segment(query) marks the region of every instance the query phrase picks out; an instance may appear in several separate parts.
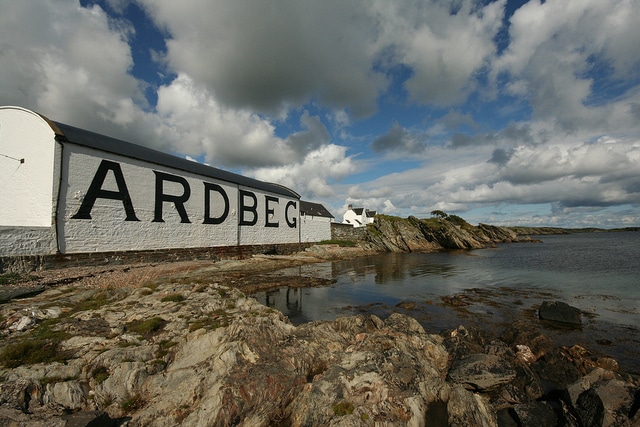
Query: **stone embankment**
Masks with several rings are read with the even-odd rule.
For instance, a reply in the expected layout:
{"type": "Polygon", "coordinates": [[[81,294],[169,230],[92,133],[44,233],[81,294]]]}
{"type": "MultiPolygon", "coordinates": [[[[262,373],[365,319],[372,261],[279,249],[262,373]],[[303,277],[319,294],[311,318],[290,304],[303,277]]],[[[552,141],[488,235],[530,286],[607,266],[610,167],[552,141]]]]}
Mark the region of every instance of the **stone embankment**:
{"type": "MultiPolygon", "coordinates": [[[[262,305],[233,287],[247,270],[243,261],[228,262],[225,275],[217,274],[215,262],[207,270],[162,277],[140,277],[134,281],[71,283],[50,288],[37,296],[6,302],[0,308],[3,339],[0,350],[0,425],[14,426],[274,426],[394,426],[451,425],[464,426],[567,425],[629,426],[640,424],[638,379],[618,372],[615,359],[593,356],[582,347],[558,348],[533,323],[514,323],[499,339],[465,327],[429,335],[415,319],[396,313],[383,320],[375,316],[357,316],[293,326],[281,313],[262,305]]],[[[545,304],[547,319],[555,317],[548,311],[563,304],[545,304]]],[[[266,257],[246,261],[259,263],[266,257]]]]}

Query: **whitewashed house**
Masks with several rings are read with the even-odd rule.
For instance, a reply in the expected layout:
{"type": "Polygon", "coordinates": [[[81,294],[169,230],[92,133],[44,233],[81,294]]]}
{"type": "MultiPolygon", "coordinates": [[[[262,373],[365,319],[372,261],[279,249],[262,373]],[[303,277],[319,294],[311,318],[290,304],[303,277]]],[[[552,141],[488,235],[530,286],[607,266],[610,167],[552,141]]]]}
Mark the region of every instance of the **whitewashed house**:
{"type": "Polygon", "coordinates": [[[343,224],[349,224],[355,227],[362,227],[374,222],[374,218],[376,214],[376,211],[372,211],[364,208],[355,208],[354,209],[352,205],[348,205],[348,208],[343,217],[343,224]]]}
{"type": "Polygon", "coordinates": [[[300,231],[301,235],[300,240],[302,243],[313,242],[318,242],[331,239],[331,223],[334,217],[322,204],[314,203],[300,200],[300,231]]]}

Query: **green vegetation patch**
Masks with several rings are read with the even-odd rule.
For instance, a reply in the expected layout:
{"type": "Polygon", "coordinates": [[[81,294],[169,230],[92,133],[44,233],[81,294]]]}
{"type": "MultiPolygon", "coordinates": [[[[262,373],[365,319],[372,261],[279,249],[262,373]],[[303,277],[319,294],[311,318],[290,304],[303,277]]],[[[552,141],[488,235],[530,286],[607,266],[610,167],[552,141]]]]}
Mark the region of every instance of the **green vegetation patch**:
{"type": "Polygon", "coordinates": [[[231,315],[221,308],[213,312],[211,316],[207,317],[198,319],[191,323],[189,327],[189,331],[192,332],[199,329],[213,330],[222,327],[227,327],[229,324],[230,316],[231,315]]]}
{"type": "Polygon", "coordinates": [[[111,299],[110,295],[106,292],[100,292],[95,294],[90,297],[83,300],[76,304],[73,308],[73,313],[92,310],[96,310],[110,303],[111,299]]]}
{"type": "Polygon", "coordinates": [[[15,368],[24,365],[28,365],[40,363],[47,363],[57,361],[64,361],[64,357],[59,353],[57,343],[47,342],[41,342],[31,339],[27,339],[7,346],[0,354],[0,363],[8,368],[15,368]]]}
{"type": "Polygon", "coordinates": [[[178,293],[174,293],[165,296],[161,298],[161,302],[181,302],[185,300],[186,299],[182,294],[178,293]]]}
{"type": "Polygon", "coordinates": [[[164,340],[159,343],[159,349],[157,353],[157,357],[161,359],[169,353],[169,349],[175,346],[177,343],[173,341],[169,340],[164,340]]]}
{"type": "Polygon", "coordinates": [[[358,245],[355,241],[349,240],[333,239],[329,239],[331,240],[324,240],[318,243],[320,245],[337,245],[341,247],[354,247],[358,245]]]}
{"type": "Polygon", "coordinates": [[[18,273],[5,273],[0,275],[0,285],[6,285],[18,283],[38,279],[38,276],[32,275],[22,275],[18,273]]]}
{"type": "Polygon", "coordinates": [[[110,375],[108,369],[104,366],[98,366],[92,370],[91,374],[97,384],[100,384],[106,380],[110,375]]]}
{"type": "Polygon", "coordinates": [[[355,408],[353,404],[348,402],[342,402],[334,404],[333,409],[334,413],[338,416],[343,416],[347,415],[352,414],[355,408]]]}
{"type": "Polygon", "coordinates": [[[155,317],[145,320],[139,320],[130,322],[125,325],[125,330],[141,335],[146,338],[148,338],[156,334],[164,328],[167,322],[163,319],[159,317],[155,317]]]}
{"type": "Polygon", "coordinates": [[[128,397],[122,401],[120,405],[122,410],[128,413],[131,413],[144,407],[146,402],[141,396],[136,394],[128,397]]]}
{"type": "Polygon", "coordinates": [[[22,280],[22,276],[16,273],[6,273],[0,275],[0,285],[14,284],[22,280]]]}
{"type": "Polygon", "coordinates": [[[33,330],[23,338],[6,346],[0,353],[0,363],[8,368],[14,368],[23,365],[28,365],[40,363],[63,362],[69,359],[70,355],[60,349],[60,343],[68,338],[69,334],[66,332],[53,329],[58,319],[50,319],[42,322],[38,327],[33,330]]]}

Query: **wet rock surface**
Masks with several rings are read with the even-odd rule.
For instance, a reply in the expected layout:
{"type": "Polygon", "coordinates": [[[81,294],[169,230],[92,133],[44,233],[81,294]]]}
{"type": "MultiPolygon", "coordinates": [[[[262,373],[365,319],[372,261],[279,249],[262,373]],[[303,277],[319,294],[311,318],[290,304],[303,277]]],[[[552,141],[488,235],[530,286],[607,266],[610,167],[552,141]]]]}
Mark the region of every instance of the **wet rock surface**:
{"type": "Polygon", "coordinates": [[[0,425],[41,426],[95,425],[158,426],[240,425],[244,426],[377,425],[468,425],[481,426],[542,425],[639,425],[639,379],[617,371],[615,360],[594,355],[578,345],[558,347],[531,321],[513,321],[499,338],[477,328],[463,326],[437,334],[427,333],[414,317],[396,313],[387,316],[361,315],[294,326],[280,313],[258,303],[241,291],[273,285],[273,276],[261,275],[280,261],[269,257],[189,268],[176,265],[162,274],[134,269],[109,283],[105,278],[49,287],[44,293],[2,304],[0,311],[3,338],[0,347],[0,425]]]}
{"type": "Polygon", "coordinates": [[[565,303],[560,301],[543,301],[539,309],[539,318],[546,321],[553,322],[563,325],[580,328],[582,324],[582,319],[580,310],[565,303]]]}

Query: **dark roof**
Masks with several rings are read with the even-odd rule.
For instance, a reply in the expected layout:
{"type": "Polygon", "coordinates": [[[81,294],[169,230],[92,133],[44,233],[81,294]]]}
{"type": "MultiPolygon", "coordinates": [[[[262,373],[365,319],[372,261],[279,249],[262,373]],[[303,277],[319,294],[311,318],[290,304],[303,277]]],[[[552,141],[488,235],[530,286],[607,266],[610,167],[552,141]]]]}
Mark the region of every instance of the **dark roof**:
{"type": "Polygon", "coordinates": [[[356,215],[362,215],[364,208],[354,208],[353,210],[356,215]]]}
{"type": "Polygon", "coordinates": [[[53,128],[57,135],[57,139],[62,142],[67,142],[135,159],[216,179],[298,199],[300,195],[294,191],[281,185],[261,181],[185,159],[135,144],[56,122],[52,122],[58,129],[53,128]]]}
{"type": "Polygon", "coordinates": [[[365,212],[365,216],[371,218],[371,217],[375,217],[376,213],[376,211],[374,211],[366,210],[365,212]]]}
{"type": "Polygon", "coordinates": [[[315,216],[324,217],[334,218],[334,216],[321,204],[304,201],[300,200],[300,214],[303,215],[315,216]]]}

